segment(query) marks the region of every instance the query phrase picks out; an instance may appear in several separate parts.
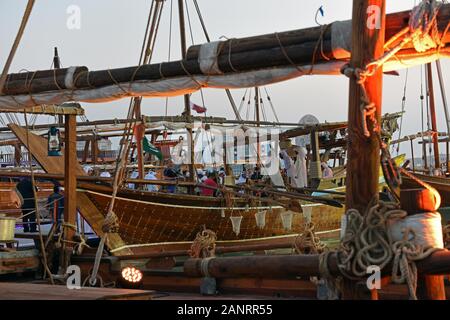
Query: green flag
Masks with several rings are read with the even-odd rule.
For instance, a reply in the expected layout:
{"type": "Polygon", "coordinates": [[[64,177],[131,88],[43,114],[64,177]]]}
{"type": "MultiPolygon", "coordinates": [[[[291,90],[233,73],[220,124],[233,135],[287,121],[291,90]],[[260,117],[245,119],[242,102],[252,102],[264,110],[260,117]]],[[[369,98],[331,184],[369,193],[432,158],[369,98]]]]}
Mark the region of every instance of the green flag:
{"type": "Polygon", "coordinates": [[[148,153],[154,155],[160,160],[164,159],[163,158],[162,153],[159,149],[149,142],[147,138],[144,135],[143,144],[143,150],[148,153]]]}

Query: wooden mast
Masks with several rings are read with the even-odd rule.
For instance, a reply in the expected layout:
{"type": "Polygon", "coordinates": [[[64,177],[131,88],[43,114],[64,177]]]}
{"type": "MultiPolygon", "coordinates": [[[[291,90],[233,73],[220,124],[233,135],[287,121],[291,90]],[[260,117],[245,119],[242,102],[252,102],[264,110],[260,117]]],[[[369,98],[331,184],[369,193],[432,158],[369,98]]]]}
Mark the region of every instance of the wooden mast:
{"type": "MultiPolygon", "coordinates": [[[[76,192],[77,184],[77,176],[73,169],[78,166],[76,146],[76,115],[65,115],[65,138],[64,161],[64,221],[71,226],[76,226],[77,204],[77,196],[76,192]]],[[[66,241],[72,241],[76,230],[70,227],[65,229],[64,237],[66,241]]],[[[63,269],[65,269],[68,265],[68,260],[73,246],[65,246],[63,269]]]]}
{"type": "MultiPolygon", "coordinates": [[[[183,0],[178,0],[179,18],[180,35],[181,45],[181,49],[182,59],[185,59],[187,50],[186,41],[185,26],[184,13],[184,9],[183,0]]],[[[195,181],[194,164],[194,149],[193,132],[192,128],[187,128],[188,137],[189,165],[189,176],[191,181],[195,181]]],[[[191,122],[191,117],[190,98],[189,94],[184,94],[184,103],[185,105],[184,114],[188,119],[189,122],[191,122]]]]}
{"type": "MultiPolygon", "coordinates": [[[[256,86],[255,89],[255,119],[257,124],[257,128],[261,127],[260,126],[260,104],[259,87],[256,86]]],[[[259,131],[257,131],[256,141],[257,143],[257,162],[256,166],[259,168],[261,166],[260,155],[261,157],[261,152],[260,139],[259,135],[260,135],[259,131]]]]}
{"type": "Polygon", "coordinates": [[[439,148],[438,139],[438,135],[436,117],[435,100],[434,96],[434,92],[432,72],[432,67],[431,63],[426,64],[427,76],[427,90],[429,101],[430,112],[432,131],[432,138],[434,154],[434,166],[437,170],[440,166],[439,148]]]}
{"type": "MultiPolygon", "coordinates": [[[[346,191],[346,210],[354,208],[363,213],[371,200],[378,195],[378,186],[380,159],[380,145],[376,136],[371,130],[374,126],[367,120],[369,129],[371,133],[369,138],[364,135],[361,107],[364,102],[362,89],[355,77],[350,77],[349,109],[348,114],[348,154],[346,191]]],[[[382,56],[384,52],[385,16],[385,0],[353,0],[352,31],[352,54],[350,68],[363,68],[373,60],[382,56]],[[379,12],[379,25],[372,28],[368,28],[368,19],[374,18],[367,14],[369,7],[378,8],[379,12]]],[[[373,76],[366,79],[365,86],[368,99],[376,106],[376,118],[379,126],[381,118],[382,88],[382,69],[380,68],[373,76]]]]}
{"type": "MultiPolygon", "coordinates": [[[[364,127],[361,106],[365,105],[362,88],[356,77],[352,76],[350,80],[348,122],[348,156],[346,186],[346,210],[356,209],[363,215],[367,206],[374,197],[378,197],[378,185],[380,162],[380,145],[376,135],[372,130],[374,125],[366,118],[370,136],[366,137],[364,133],[364,127]]],[[[364,69],[367,64],[382,56],[384,52],[385,34],[385,0],[354,0],[352,18],[352,50],[350,68],[359,68],[364,69]]],[[[383,75],[381,67],[372,76],[367,78],[364,84],[368,100],[374,104],[377,123],[378,127],[381,120],[382,90],[383,75]]],[[[355,283],[346,283],[343,292],[343,299],[367,298],[357,287],[355,283]]],[[[377,299],[376,294],[372,294],[372,299],[377,299]]]]}

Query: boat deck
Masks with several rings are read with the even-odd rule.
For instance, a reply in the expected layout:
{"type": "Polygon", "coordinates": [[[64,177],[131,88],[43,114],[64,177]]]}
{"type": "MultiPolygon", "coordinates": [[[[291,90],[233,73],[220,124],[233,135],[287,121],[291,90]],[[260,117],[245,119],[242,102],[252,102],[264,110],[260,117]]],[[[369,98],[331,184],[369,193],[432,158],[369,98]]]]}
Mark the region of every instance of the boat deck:
{"type": "Polygon", "coordinates": [[[69,289],[65,286],[59,285],[37,284],[29,283],[22,283],[0,282],[0,300],[151,300],[155,295],[155,291],[143,290],[117,289],[113,288],[92,288],[84,287],[80,289],[69,289]]]}

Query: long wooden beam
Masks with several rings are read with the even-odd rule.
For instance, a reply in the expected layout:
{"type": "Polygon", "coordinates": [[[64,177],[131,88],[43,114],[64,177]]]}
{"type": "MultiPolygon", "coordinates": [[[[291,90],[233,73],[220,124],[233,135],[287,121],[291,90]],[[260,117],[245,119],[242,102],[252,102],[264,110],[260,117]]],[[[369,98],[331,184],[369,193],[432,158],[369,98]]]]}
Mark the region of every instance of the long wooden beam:
{"type": "MultiPolygon", "coordinates": [[[[184,271],[186,275],[194,277],[204,277],[206,269],[209,276],[216,278],[247,277],[255,278],[260,277],[283,278],[294,278],[300,276],[321,276],[321,270],[319,266],[319,255],[273,255],[257,256],[235,257],[220,257],[214,258],[207,263],[201,259],[190,259],[185,262],[184,267],[184,271]]],[[[441,275],[450,274],[450,251],[446,250],[442,250],[434,253],[422,260],[416,262],[418,270],[421,274],[434,275],[441,275]]],[[[341,276],[337,263],[337,258],[335,253],[330,255],[328,262],[328,269],[332,276],[341,276]]],[[[387,275],[392,265],[388,265],[383,273],[387,275]]]]}
{"type": "MultiPolygon", "coordinates": [[[[238,71],[246,71],[270,68],[282,66],[289,66],[293,63],[299,65],[310,65],[313,59],[317,64],[334,58],[331,47],[331,40],[326,38],[321,39],[316,30],[308,29],[284,32],[276,34],[261,36],[262,40],[257,40],[257,44],[239,51],[233,43],[238,39],[233,39],[224,44],[229,46],[231,50],[220,50],[218,57],[218,67],[222,73],[234,73],[238,71]],[[318,41],[322,44],[322,50],[316,50],[318,41]]],[[[203,75],[198,58],[195,54],[192,58],[169,62],[113,69],[93,71],[80,71],[78,75],[73,78],[73,88],[83,89],[88,88],[95,88],[133,81],[146,80],[159,80],[182,76],[203,75]]],[[[62,79],[55,81],[52,69],[49,76],[36,78],[33,72],[20,74],[21,79],[17,74],[10,75],[4,89],[4,95],[14,95],[36,93],[48,91],[56,91],[63,87],[59,81],[63,81],[68,73],[61,75],[62,79]],[[34,81],[27,81],[33,76],[34,81]]],[[[410,11],[388,14],[388,19],[386,36],[390,37],[408,26],[410,11]]],[[[450,33],[443,34],[450,18],[450,4],[443,4],[438,16],[438,31],[444,36],[443,41],[447,45],[450,41],[450,33]]],[[[397,54],[399,55],[415,53],[414,49],[407,48],[397,54]]],[[[441,53],[448,52],[448,46],[441,49],[441,53]]],[[[41,72],[50,72],[46,70],[41,72]]]]}

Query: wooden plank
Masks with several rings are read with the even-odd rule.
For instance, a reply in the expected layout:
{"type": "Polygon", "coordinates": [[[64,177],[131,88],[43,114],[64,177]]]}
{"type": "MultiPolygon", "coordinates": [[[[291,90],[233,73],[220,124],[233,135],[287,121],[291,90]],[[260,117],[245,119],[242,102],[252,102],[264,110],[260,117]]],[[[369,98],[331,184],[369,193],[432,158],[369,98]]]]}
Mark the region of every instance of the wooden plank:
{"type": "MultiPolygon", "coordinates": [[[[36,160],[42,167],[45,171],[57,174],[64,174],[64,155],[57,157],[49,157],[48,152],[47,139],[44,138],[31,133],[29,133],[29,139],[30,145],[28,146],[27,142],[26,133],[26,129],[23,128],[15,124],[9,124],[9,127],[12,131],[17,137],[24,146],[31,152],[36,160]]],[[[86,175],[79,163],[76,163],[72,168],[72,172],[78,175],[86,175]]],[[[64,148],[61,149],[62,153],[64,154],[64,148]]]]}
{"type": "MultiPolygon", "coordinates": [[[[77,103],[65,103],[61,105],[40,105],[29,108],[26,111],[26,113],[33,114],[62,115],[84,115],[85,113],[84,109],[77,103]]],[[[5,113],[23,113],[23,110],[19,109],[18,110],[4,109],[0,108],[0,112],[5,113]]]]}
{"type": "Polygon", "coordinates": [[[0,300],[103,300],[128,299],[151,300],[154,293],[153,291],[143,290],[118,289],[110,288],[93,288],[69,289],[65,286],[61,285],[54,285],[23,283],[8,283],[2,282],[0,285],[0,300]]]}

